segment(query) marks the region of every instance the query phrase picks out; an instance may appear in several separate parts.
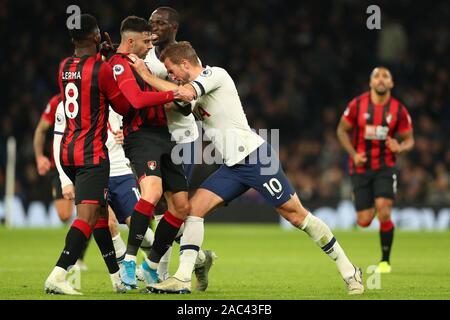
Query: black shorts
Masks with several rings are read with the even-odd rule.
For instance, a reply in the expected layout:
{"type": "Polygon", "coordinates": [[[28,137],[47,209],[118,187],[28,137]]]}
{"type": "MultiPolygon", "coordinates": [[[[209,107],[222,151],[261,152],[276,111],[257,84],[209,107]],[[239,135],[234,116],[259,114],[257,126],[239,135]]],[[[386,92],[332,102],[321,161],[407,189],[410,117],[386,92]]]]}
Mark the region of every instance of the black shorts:
{"type": "Polygon", "coordinates": [[[375,171],[371,171],[361,174],[353,174],[351,177],[355,206],[357,211],[373,208],[375,199],[380,197],[387,198],[394,200],[397,190],[397,169],[394,167],[388,167],[375,171]]]}
{"type": "Polygon", "coordinates": [[[62,192],[61,183],[59,177],[59,175],[57,169],[54,169],[54,168],[50,170],[51,188],[52,196],[53,200],[55,200],[64,199],[62,192]]]}
{"type": "Polygon", "coordinates": [[[109,160],[101,160],[100,164],[96,165],[76,166],[62,166],[63,170],[72,182],[74,182],[75,190],[75,204],[98,204],[103,207],[106,206],[110,168],[109,160]]]}
{"type": "Polygon", "coordinates": [[[172,150],[176,143],[171,140],[171,135],[166,128],[142,128],[130,134],[125,138],[124,145],[125,156],[130,160],[131,167],[139,182],[144,176],[157,176],[162,179],[163,191],[170,191],[174,193],[182,191],[187,191],[187,179],[184,172],[182,164],[176,164],[172,161],[171,154],[172,150]]]}

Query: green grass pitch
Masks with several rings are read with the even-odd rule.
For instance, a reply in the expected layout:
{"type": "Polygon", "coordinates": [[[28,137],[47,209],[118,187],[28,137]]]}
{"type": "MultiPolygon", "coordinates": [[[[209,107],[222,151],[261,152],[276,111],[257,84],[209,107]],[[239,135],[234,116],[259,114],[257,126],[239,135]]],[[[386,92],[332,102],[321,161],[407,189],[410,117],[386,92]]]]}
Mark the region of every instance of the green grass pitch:
{"type": "MultiPolygon", "coordinates": [[[[253,300],[355,299],[450,299],[450,232],[396,232],[392,257],[393,274],[381,276],[379,289],[366,289],[364,296],[354,297],[347,296],[344,284],[333,262],[302,232],[294,230],[286,231],[275,225],[237,224],[206,224],[206,231],[204,248],[213,249],[219,257],[210,273],[210,285],[207,292],[188,295],[145,295],[136,290],[125,294],[112,293],[108,274],[95,242],[91,242],[86,258],[89,270],[82,273],[81,284],[82,297],[47,295],[43,293],[43,284],[54,265],[63,247],[66,229],[32,229],[10,230],[0,227],[0,299],[143,299],[154,300],[165,299],[202,300],[206,299],[231,300],[236,299],[253,300]]],[[[367,266],[376,264],[380,257],[379,238],[377,232],[354,231],[336,232],[336,236],[352,262],[363,268],[365,285],[370,275],[366,274],[367,266]]],[[[178,245],[174,251],[171,268],[173,273],[178,264],[178,245]]],[[[122,231],[122,235],[126,241],[126,232],[122,231]]],[[[374,284],[376,279],[371,278],[374,284]]]]}

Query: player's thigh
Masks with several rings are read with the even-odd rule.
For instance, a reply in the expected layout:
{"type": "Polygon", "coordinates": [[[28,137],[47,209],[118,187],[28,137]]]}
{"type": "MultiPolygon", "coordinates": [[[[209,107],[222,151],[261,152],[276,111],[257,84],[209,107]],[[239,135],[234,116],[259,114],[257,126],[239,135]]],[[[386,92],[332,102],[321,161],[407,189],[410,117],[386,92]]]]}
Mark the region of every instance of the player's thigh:
{"type": "Polygon", "coordinates": [[[195,193],[193,197],[190,199],[191,209],[191,216],[204,217],[210,212],[214,209],[220,206],[224,203],[224,199],[216,193],[210,190],[200,187],[195,193]]]}
{"type": "Polygon", "coordinates": [[[191,210],[194,215],[204,215],[206,214],[215,207],[223,203],[227,204],[247,191],[249,187],[241,182],[235,175],[230,168],[225,165],[222,165],[202,183],[192,199],[190,200],[191,204],[191,210]]]}
{"type": "Polygon", "coordinates": [[[389,199],[393,201],[395,198],[397,190],[397,171],[395,167],[390,168],[384,168],[375,173],[373,185],[374,191],[374,199],[380,198],[384,198],[389,199]]]}
{"type": "Polygon", "coordinates": [[[162,195],[162,183],[161,158],[164,153],[164,149],[157,134],[152,135],[150,132],[135,132],[126,138],[124,146],[125,155],[130,160],[130,164],[139,184],[141,193],[141,197],[150,202],[157,203],[162,195]]]}
{"type": "MultiPolygon", "coordinates": [[[[174,163],[171,157],[170,153],[165,153],[161,158],[162,183],[164,192],[169,192],[172,194],[176,194],[182,192],[187,193],[188,190],[187,181],[184,170],[183,165],[174,163]]],[[[178,196],[175,201],[177,202],[183,202],[185,198],[184,196],[178,196]]]]}
{"type": "Polygon", "coordinates": [[[109,176],[109,171],[110,169],[108,160],[103,160],[97,165],[88,165],[78,168],[75,179],[75,191],[76,189],[75,202],[76,205],[83,204],[97,204],[103,207],[106,207],[109,176]]]}
{"type": "Polygon", "coordinates": [[[373,179],[370,174],[355,174],[351,176],[351,180],[353,192],[353,198],[355,206],[357,212],[367,211],[369,209],[374,209],[374,194],[373,179]]]}
{"type": "Polygon", "coordinates": [[[133,175],[129,174],[129,175],[118,176],[114,177],[110,177],[109,182],[109,186],[108,203],[116,215],[117,219],[120,224],[125,224],[126,219],[131,216],[133,211],[136,204],[139,200],[140,196],[138,187],[137,182],[133,175]]]}
{"type": "MultiPolygon", "coordinates": [[[[269,203],[277,209],[290,200],[295,193],[294,189],[290,183],[283,170],[276,151],[266,142],[251,154],[245,164],[233,166],[232,169],[235,175],[239,178],[241,183],[253,188],[259,192],[264,198],[269,203]]],[[[290,203],[294,205],[294,201],[290,203]]]]}
{"type": "Polygon", "coordinates": [[[392,208],[394,203],[397,190],[397,169],[394,167],[390,168],[386,168],[382,169],[375,175],[374,180],[374,187],[375,207],[380,221],[386,221],[390,220],[392,208]]]}

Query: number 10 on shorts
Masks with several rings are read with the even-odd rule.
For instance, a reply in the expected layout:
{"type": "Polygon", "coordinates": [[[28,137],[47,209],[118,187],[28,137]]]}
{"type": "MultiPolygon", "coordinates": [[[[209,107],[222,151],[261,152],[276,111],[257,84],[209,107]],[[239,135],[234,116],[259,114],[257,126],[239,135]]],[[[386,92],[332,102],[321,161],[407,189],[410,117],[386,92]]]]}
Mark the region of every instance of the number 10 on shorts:
{"type": "Polygon", "coordinates": [[[275,194],[280,193],[282,190],[282,186],[278,179],[274,178],[272,178],[268,183],[264,183],[263,186],[264,187],[266,188],[271,195],[271,196],[275,196],[275,194]]]}

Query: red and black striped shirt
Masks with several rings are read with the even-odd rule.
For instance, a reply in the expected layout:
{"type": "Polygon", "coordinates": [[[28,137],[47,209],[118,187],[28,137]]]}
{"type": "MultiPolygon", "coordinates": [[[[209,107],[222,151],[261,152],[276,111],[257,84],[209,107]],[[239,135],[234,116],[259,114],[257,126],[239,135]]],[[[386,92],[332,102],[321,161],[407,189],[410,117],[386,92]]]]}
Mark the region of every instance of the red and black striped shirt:
{"type": "Polygon", "coordinates": [[[355,167],[353,159],[349,158],[349,173],[364,173],[368,171],[375,171],[387,167],[391,167],[395,165],[395,155],[386,145],[387,136],[393,137],[397,133],[404,133],[412,130],[412,122],[409,114],[405,106],[392,96],[387,102],[381,105],[377,105],[372,102],[370,97],[370,93],[367,92],[351,100],[342,116],[352,127],[351,135],[352,139],[352,144],[357,153],[365,153],[367,157],[367,161],[365,166],[355,167]]]}
{"type": "Polygon", "coordinates": [[[109,65],[91,56],[86,55],[82,57],[69,57],[61,62],[59,70],[59,83],[66,119],[66,127],[61,144],[61,155],[62,164],[66,166],[75,166],[96,165],[100,163],[100,159],[108,159],[108,153],[105,144],[107,136],[108,106],[110,102],[121,108],[129,108],[128,102],[122,95],[115,82],[112,71],[109,65]]]}
{"type": "Polygon", "coordinates": [[[144,81],[134,69],[130,66],[126,53],[117,53],[109,59],[109,63],[112,67],[118,86],[133,107],[127,115],[123,117],[124,135],[126,136],[131,133],[137,131],[143,127],[167,127],[167,120],[164,109],[164,104],[173,101],[173,92],[158,92],[144,81]],[[149,102],[142,108],[138,108],[133,100],[137,100],[136,95],[145,92],[146,94],[139,97],[142,102],[144,99],[149,102]]]}

